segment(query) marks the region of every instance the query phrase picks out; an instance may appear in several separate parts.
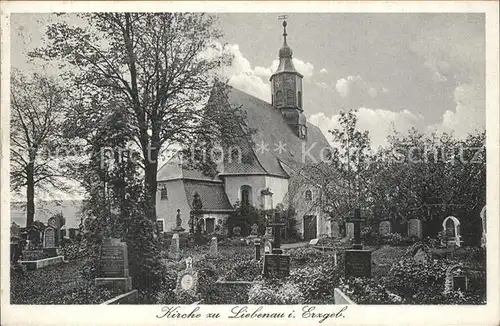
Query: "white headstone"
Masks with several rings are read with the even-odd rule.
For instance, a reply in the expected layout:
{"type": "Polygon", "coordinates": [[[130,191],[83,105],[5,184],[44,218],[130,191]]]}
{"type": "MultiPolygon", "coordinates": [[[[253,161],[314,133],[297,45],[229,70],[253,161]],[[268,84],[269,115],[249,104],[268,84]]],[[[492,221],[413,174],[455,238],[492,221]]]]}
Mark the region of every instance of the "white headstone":
{"type": "Polygon", "coordinates": [[[217,238],[212,236],[211,243],[209,251],[209,256],[212,257],[216,257],[218,254],[218,249],[217,238]]]}
{"type": "Polygon", "coordinates": [[[319,240],[319,238],[314,238],[316,239],[311,239],[309,243],[310,247],[311,246],[317,245],[317,244],[319,240]]]}
{"type": "Polygon", "coordinates": [[[379,234],[382,236],[392,233],[391,222],[389,221],[381,221],[379,225],[379,234]]]}
{"type": "Polygon", "coordinates": [[[354,223],[350,222],[349,222],[347,223],[346,224],[346,237],[349,239],[354,238],[354,223]]]}
{"type": "Polygon", "coordinates": [[[443,230],[445,233],[449,241],[454,243],[457,247],[460,247],[461,243],[460,228],[460,222],[456,217],[452,216],[448,216],[448,217],[444,219],[442,224],[443,230]]]}
{"type": "Polygon", "coordinates": [[[416,236],[417,237],[420,239],[422,239],[422,224],[421,220],[417,219],[410,219],[408,222],[408,237],[416,236]]]}

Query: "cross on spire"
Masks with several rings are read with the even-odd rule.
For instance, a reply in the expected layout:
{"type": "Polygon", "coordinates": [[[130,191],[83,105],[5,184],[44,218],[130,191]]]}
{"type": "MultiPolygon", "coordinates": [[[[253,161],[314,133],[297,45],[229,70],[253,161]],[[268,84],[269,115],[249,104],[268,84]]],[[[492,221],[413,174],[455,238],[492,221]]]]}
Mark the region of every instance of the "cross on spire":
{"type": "Polygon", "coordinates": [[[283,23],[282,23],[284,30],[283,34],[284,40],[284,44],[287,44],[286,41],[287,34],[286,29],[287,24],[286,19],[289,17],[285,14],[281,15],[279,15],[278,18],[279,20],[283,20],[283,23]]]}

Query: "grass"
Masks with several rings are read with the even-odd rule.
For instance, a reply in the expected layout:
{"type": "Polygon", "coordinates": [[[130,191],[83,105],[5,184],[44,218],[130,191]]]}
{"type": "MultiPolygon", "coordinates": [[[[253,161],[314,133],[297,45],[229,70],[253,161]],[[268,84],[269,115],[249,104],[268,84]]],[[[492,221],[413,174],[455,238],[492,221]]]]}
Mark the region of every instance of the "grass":
{"type": "Polygon", "coordinates": [[[79,272],[80,267],[83,265],[83,261],[75,261],[32,271],[20,272],[16,272],[11,269],[11,304],[99,304],[114,297],[120,293],[101,288],[96,288],[93,281],[83,279],[79,272]]]}

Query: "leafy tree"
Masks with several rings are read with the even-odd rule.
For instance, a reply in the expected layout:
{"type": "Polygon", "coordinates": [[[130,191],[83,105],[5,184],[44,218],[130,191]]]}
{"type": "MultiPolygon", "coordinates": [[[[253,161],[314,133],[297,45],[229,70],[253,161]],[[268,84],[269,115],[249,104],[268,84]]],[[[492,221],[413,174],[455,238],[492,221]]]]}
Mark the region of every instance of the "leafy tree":
{"type": "Polygon", "coordinates": [[[64,119],[65,111],[65,99],[66,91],[57,84],[53,79],[37,74],[28,76],[21,74],[18,70],[13,70],[11,81],[11,103],[10,144],[11,188],[13,192],[25,191],[27,212],[26,221],[26,227],[30,228],[33,224],[35,212],[35,192],[51,191],[55,189],[67,189],[64,182],[66,176],[56,154],[64,145],[61,135],[61,125],[64,119]]]}
{"type": "Polygon", "coordinates": [[[47,33],[49,41],[47,46],[36,50],[32,55],[50,60],[60,60],[71,68],[66,71],[67,79],[79,93],[73,97],[79,100],[79,105],[75,107],[74,131],[83,133],[82,139],[92,130],[99,114],[88,108],[103,102],[114,102],[125,109],[133,142],[141,155],[140,166],[143,171],[147,216],[155,221],[158,161],[162,150],[176,144],[190,144],[207,138],[212,140],[221,133],[230,140],[232,131],[239,128],[225,128],[225,124],[236,124],[241,120],[221,117],[215,109],[199,109],[209,94],[213,84],[212,72],[222,64],[226,64],[230,57],[209,55],[216,47],[213,42],[222,35],[215,27],[215,18],[211,15],[195,13],[93,13],[77,15],[88,24],[87,28],[71,26],[67,23],[57,23],[50,26],[47,33]]]}

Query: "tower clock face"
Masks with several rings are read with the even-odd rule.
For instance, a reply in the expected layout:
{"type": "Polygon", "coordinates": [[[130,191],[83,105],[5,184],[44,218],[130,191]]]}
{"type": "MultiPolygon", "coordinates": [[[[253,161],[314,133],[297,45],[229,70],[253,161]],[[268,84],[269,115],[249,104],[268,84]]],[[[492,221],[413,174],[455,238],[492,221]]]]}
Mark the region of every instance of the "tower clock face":
{"type": "Polygon", "coordinates": [[[288,76],[285,76],[285,80],[284,83],[286,87],[292,87],[294,77],[290,75],[286,75],[288,76]]]}

